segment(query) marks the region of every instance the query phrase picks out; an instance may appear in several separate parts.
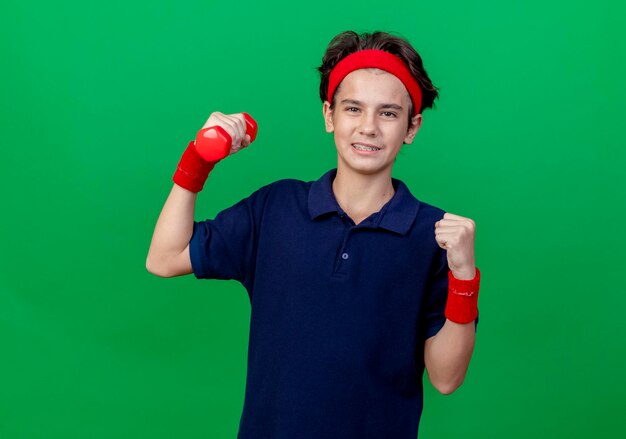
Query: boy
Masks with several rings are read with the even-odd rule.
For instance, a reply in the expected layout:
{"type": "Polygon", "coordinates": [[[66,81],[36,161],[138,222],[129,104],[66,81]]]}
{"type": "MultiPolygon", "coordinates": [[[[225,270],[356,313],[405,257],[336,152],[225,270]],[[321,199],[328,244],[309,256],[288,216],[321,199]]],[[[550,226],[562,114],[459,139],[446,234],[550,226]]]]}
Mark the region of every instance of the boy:
{"type": "MultiPolygon", "coordinates": [[[[421,58],[406,40],[381,32],[359,35],[350,31],[339,34],[330,42],[320,67],[322,109],[327,132],[334,133],[338,166],[311,183],[289,178],[266,185],[210,220],[194,222],[194,202],[215,162],[203,162],[190,142],[173,177],[175,183],[157,223],[146,263],[149,272],[165,277],[194,273],[197,278],[236,279],[247,289],[251,303],[251,314],[246,391],[238,438],[416,438],[422,409],[422,377],[425,366],[431,383],[443,394],[450,394],[463,382],[473,350],[478,319],[477,301],[480,273],[474,263],[475,222],[417,200],[402,181],[391,177],[393,163],[403,143],[411,144],[422,122],[421,111],[432,106],[437,93],[423,67],[421,58]]],[[[250,143],[243,114],[226,115],[215,112],[204,126],[221,126],[232,138],[231,155],[250,143]]]]}

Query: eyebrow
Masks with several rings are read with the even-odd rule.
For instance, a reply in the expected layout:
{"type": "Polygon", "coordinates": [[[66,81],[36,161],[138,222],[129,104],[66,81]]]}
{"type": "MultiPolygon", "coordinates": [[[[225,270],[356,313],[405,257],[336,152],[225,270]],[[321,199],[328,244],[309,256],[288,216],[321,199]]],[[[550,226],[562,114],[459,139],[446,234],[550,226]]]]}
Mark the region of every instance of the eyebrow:
{"type": "MultiPolygon", "coordinates": [[[[399,105],[391,103],[384,103],[379,106],[379,108],[387,108],[399,110],[403,110],[403,107],[399,105]]],[[[354,105],[363,106],[363,102],[357,100],[349,99],[344,99],[339,103],[344,104],[350,104],[354,105]]]]}

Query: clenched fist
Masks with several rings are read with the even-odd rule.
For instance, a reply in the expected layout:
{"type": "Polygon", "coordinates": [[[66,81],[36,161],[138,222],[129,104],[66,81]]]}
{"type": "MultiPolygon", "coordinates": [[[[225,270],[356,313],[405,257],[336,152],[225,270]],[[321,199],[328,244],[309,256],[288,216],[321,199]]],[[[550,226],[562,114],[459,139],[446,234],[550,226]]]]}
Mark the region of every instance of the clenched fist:
{"type": "MultiPolygon", "coordinates": [[[[201,129],[202,132],[205,128],[216,127],[221,127],[231,138],[231,144],[227,145],[227,151],[223,151],[227,155],[231,155],[248,146],[254,140],[252,137],[253,135],[249,128],[243,113],[229,114],[225,114],[217,111],[212,113],[201,129]]],[[[255,130],[254,135],[257,135],[255,130]]]]}
{"type": "Polygon", "coordinates": [[[439,246],[447,251],[447,257],[448,265],[454,277],[461,280],[469,280],[475,278],[474,242],[476,225],[472,219],[453,214],[446,212],[441,220],[435,222],[435,238],[439,246]]]}

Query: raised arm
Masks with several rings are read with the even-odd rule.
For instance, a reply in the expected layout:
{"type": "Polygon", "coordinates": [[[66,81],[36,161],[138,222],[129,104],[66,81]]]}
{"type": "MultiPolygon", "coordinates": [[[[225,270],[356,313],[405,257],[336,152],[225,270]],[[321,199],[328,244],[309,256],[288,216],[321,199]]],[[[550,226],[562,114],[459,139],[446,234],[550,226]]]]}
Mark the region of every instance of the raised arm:
{"type": "Polygon", "coordinates": [[[193,234],[194,212],[197,195],[202,189],[209,173],[218,161],[249,145],[256,135],[256,124],[250,117],[241,113],[228,115],[214,111],[199,132],[195,142],[190,142],[181,159],[173,178],[175,183],[167,199],[156,224],[146,260],[146,267],[149,272],[161,277],[172,277],[193,273],[189,251],[189,243],[193,234]],[[217,137],[231,145],[222,151],[217,137]],[[219,127],[219,136],[214,136],[216,130],[205,132],[205,128],[219,127]],[[202,150],[197,149],[196,145],[202,146],[202,150]],[[211,161],[206,161],[209,156],[211,161]]]}
{"type": "Polygon", "coordinates": [[[157,221],[150,246],[146,261],[146,267],[149,272],[161,277],[172,277],[193,273],[189,253],[189,243],[193,231],[194,211],[197,194],[174,184],[157,221]]]}
{"type": "Polygon", "coordinates": [[[476,227],[475,222],[468,218],[446,212],[443,218],[435,223],[435,238],[440,247],[446,250],[448,285],[448,292],[445,310],[446,322],[436,335],[426,340],[424,348],[424,358],[429,378],[434,387],[442,394],[449,394],[455,391],[463,382],[474,350],[476,322],[478,315],[477,303],[480,280],[480,272],[475,265],[474,250],[475,231],[476,227]]]}
{"type": "Polygon", "coordinates": [[[439,392],[445,395],[453,393],[464,381],[474,349],[475,339],[475,323],[460,324],[446,319],[445,324],[436,335],[426,340],[424,348],[424,359],[430,382],[439,392]]]}

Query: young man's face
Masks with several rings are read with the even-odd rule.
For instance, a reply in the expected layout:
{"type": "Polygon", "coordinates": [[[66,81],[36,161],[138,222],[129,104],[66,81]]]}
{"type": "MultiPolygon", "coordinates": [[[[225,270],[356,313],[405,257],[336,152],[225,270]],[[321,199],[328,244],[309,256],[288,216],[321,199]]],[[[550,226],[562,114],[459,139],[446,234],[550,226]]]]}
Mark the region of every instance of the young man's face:
{"type": "Polygon", "coordinates": [[[386,174],[390,176],[394,161],[403,143],[411,144],[421,124],[422,118],[421,113],[412,118],[413,123],[410,129],[407,123],[410,101],[408,92],[400,80],[393,75],[379,69],[360,69],[352,72],[345,77],[335,95],[336,103],[333,111],[329,110],[330,104],[327,100],[324,104],[323,111],[327,132],[334,132],[335,142],[338,154],[338,170],[343,169],[362,174],[386,174]],[[354,146],[360,143],[377,147],[379,150],[359,150],[354,146]]]}

